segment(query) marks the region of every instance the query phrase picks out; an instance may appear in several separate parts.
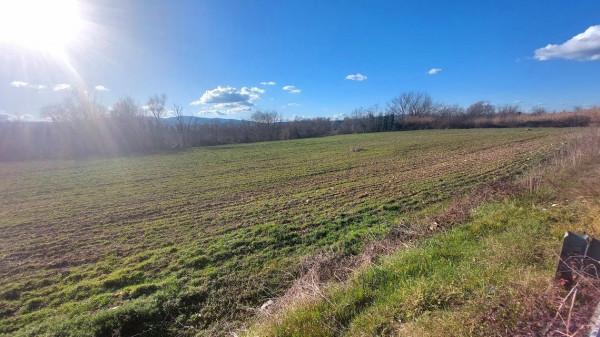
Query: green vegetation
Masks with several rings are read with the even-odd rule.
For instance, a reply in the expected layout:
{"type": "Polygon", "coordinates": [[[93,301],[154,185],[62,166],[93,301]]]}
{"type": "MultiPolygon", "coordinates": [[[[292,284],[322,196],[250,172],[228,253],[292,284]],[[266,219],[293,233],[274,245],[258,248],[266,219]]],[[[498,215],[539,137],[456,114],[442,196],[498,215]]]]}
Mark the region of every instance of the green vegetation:
{"type": "Polygon", "coordinates": [[[254,336],[373,336],[378,335],[435,336],[490,336],[514,328],[527,313],[526,303],[509,300],[521,282],[530,282],[538,285],[537,290],[542,293],[556,258],[554,254],[563,232],[552,233],[548,224],[553,214],[520,202],[507,201],[488,205],[477,210],[473,222],[425,241],[416,248],[407,250],[385,259],[380,263],[359,273],[345,285],[330,288],[326,298],[296,307],[282,316],[276,324],[264,326],[249,334],[254,336]],[[491,313],[498,315],[496,324],[484,324],[491,313]]]}
{"type": "MultiPolygon", "coordinates": [[[[297,295],[278,312],[260,318],[257,323],[245,332],[246,336],[310,337],[345,336],[488,336],[572,335],[564,332],[565,322],[557,323],[555,315],[567,291],[552,284],[558,254],[565,230],[600,236],[599,207],[597,201],[600,196],[600,167],[598,163],[597,142],[592,146],[575,148],[589,157],[581,157],[567,169],[552,168],[544,177],[544,183],[532,190],[520,192],[501,201],[486,203],[471,211],[471,220],[448,231],[419,242],[416,247],[401,249],[372,265],[367,265],[355,271],[346,282],[329,283],[317,292],[297,295]]],[[[599,302],[597,285],[587,290],[583,289],[569,315],[579,316],[579,324],[586,324],[589,314],[599,302]]],[[[577,325],[569,325],[570,331],[586,332],[577,325]]]]}
{"type": "MultiPolygon", "coordinates": [[[[484,130],[425,131],[338,136],[325,138],[202,148],[168,154],[97,160],[0,163],[0,230],[0,334],[18,336],[202,335],[223,335],[256,313],[256,308],[268,299],[282,294],[293,281],[302,260],[320,249],[330,249],[341,255],[357,254],[366,241],[381,237],[401,221],[487,182],[521,173],[536,165],[559,144],[561,136],[574,131],[545,129],[492,129],[484,130]]],[[[521,234],[543,234],[544,212],[529,216],[522,206],[508,203],[481,209],[483,218],[431,241],[358,277],[348,293],[343,288],[332,293],[336,310],[330,312],[318,304],[291,316],[274,334],[289,335],[302,331],[294,322],[311,324],[333,317],[335,324],[319,324],[315,336],[387,329],[390,319],[421,319],[423,312],[440,311],[503,285],[502,273],[476,257],[479,248],[492,249],[496,241],[514,240],[519,248],[521,234]],[[506,214],[524,221],[513,227],[506,214]],[[403,291],[387,283],[408,285],[403,291]],[[374,315],[390,306],[390,314],[374,315]],[[371,291],[362,285],[377,285],[379,289],[371,291]],[[408,295],[410,290],[422,295],[416,298],[408,295]],[[410,312],[400,303],[412,305],[410,312]]],[[[520,256],[513,268],[519,268],[547,247],[542,246],[520,256]]],[[[527,269],[535,274],[540,266],[527,269]]]]}

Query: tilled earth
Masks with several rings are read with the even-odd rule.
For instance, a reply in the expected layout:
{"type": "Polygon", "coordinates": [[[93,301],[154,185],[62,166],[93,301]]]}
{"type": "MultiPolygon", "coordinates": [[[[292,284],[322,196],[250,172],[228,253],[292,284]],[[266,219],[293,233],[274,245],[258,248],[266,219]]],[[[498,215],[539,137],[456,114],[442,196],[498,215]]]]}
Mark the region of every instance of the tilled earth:
{"type": "MultiPolygon", "coordinates": [[[[31,335],[42,333],[55,334],[56,322],[64,323],[68,329],[91,325],[85,334],[102,335],[104,330],[97,328],[98,320],[91,317],[110,309],[134,305],[172,288],[163,296],[177,298],[182,291],[201,291],[202,297],[193,303],[177,303],[176,315],[159,316],[163,322],[141,332],[158,331],[162,334],[224,333],[228,323],[240,321],[253,314],[254,308],[265,300],[282,292],[294,277],[294,267],[306,256],[321,248],[337,249],[352,254],[366,239],[384,235],[403,216],[447,200],[478,185],[526,171],[559,146],[570,130],[533,129],[422,131],[339,136],[314,139],[202,148],[171,154],[93,160],[2,163],[0,168],[0,333],[31,335]]],[[[118,322],[107,330],[128,334],[118,322]]]]}

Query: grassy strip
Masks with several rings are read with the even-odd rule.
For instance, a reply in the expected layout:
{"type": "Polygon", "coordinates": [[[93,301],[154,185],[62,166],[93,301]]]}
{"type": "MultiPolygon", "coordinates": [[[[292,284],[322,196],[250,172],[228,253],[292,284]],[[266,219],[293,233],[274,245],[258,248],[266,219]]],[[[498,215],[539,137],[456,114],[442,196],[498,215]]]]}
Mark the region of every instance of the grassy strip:
{"type": "Polygon", "coordinates": [[[475,336],[504,335],[516,330],[523,318],[532,312],[533,302],[527,300],[531,294],[541,294],[548,287],[564,227],[555,224],[569,224],[576,229],[577,209],[566,207],[546,208],[535,206],[549,201],[523,197],[485,205],[475,210],[472,221],[422,242],[418,247],[399,252],[385,259],[380,263],[360,271],[345,284],[332,285],[322,298],[305,300],[266,324],[255,326],[248,332],[248,336],[362,336],[385,335],[429,336],[475,336]]]}

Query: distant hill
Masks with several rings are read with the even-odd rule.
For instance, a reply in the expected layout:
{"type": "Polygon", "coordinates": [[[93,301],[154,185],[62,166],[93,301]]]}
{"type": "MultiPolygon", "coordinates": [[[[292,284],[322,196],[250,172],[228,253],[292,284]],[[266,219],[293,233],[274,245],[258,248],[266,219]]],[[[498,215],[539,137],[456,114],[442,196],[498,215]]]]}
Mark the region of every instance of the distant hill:
{"type": "MultiPolygon", "coordinates": [[[[247,121],[237,119],[215,118],[200,117],[192,116],[184,116],[184,120],[186,124],[189,123],[195,125],[209,125],[213,124],[220,125],[238,125],[243,123],[247,121]]],[[[164,118],[163,121],[170,125],[176,125],[177,121],[176,117],[170,117],[168,118],[164,118]]]]}

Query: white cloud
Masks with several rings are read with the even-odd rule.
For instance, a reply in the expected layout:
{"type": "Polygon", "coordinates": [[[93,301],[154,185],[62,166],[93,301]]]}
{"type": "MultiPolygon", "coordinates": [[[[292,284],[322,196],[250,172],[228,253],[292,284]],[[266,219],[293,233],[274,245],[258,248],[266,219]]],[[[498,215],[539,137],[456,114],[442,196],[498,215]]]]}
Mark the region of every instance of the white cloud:
{"type": "Polygon", "coordinates": [[[216,115],[220,116],[227,115],[236,114],[250,111],[252,107],[242,103],[217,103],[200,110],[197,115],[216,115]]]}
{"type": "Polygon", "coordinates": [[[346,118],[347,116],[346,114],[342,113],[337,113],[333,115],[332,114],[331,119],[336,120],[342,120],[346,118]]]}
{"type": "Polygon", "coordinates": [[[196,104],[194,105],[203,104],[235,103],[246,103],[250,104],[260,98],[260,95],[264,93],[264,90],[256,87],[243,87],[240,89],[228,86],[219,86],[216,88],[205,91],[198,101],[191,102],[196,104]]]}
{"type": "Polygon", "coordinates": [[[0,111],[0,122],[13,121],[17,119],[16,116],[13,115],[5,112],[4,111],[0,111]]]}
{"type": "Polygon", "coordinates": [[[11,86],[16,88],[27,87],[29,86],[29,83],[22,81],[12,81],[10,84],[11,86]]]}
{"type": "Polygon", "coordinates": [[[444,69],[438,68],[432,68],[428,70],[427,74],[430,75],[436,75],[440,73],[444,69]]]}
{"type": "Polygon", "coordinates": [[[28,114],[24,114],[20,116],[19,115],[19,120],[29,122],[51,122],[51,119],[47,117],[33,116],[35,115],[28,114]]]}
{"type": "Polygon", "coordinates": [[[286,105],[289,107],[295,107],[300,106],[300,104],[295,102],[291,102],[286,105]]]}
{"type": "Polygon", "coordinates": [[[582,33],[575,36],[561,44],[549,44],[542,48],[535,50],[534,58],[540,61],[544,61],[552,59],[561,59],[574,60],[591,61],[600,60],[600,25],[594,25],[596,26],[591,26],[582,33]]]}
{"type": "Polygon", "coordinates": [[[228,86],[219,86],[216,88],[205,91],[199,99],[191,102],[190,105],[199,106],[201,105],[205,107],[200,110],[199,114],[218,114],[218,115],[233,114],[248,111],[253,107],[255,102],[264,94],[265,90],[257,87],[243,87],[239,89],[228,86]]]}
{"type": "Polygon", "coordinates": [[[53,91],[60,91],[67,90],[71,89],[71,85],[63,83],[59,84],[58,84],[53,87],[53,91]]]}
{"type": "Polygon", "coordinates": [[[167,109],[161,117],[162,118],[171,118],[176,116],[175,111],[171,109],[167,109]]]}
{"type": "Polygon", "coordinates": [[[23,81],[13,81],[9,84],[13,87],[18,88],[27,88],[39,90],[43,90],[47,88],[47,86],[46,85],[38,84],[31,84],[27,82],[23,81]]]}
{"type": "Polygon", "coordinates": [[[246,95],[250,97],[250,101],[253,102],[259,99],[261,95],[265,93],[265,90],[257,87],[243,87],[239,90],[242,95],[246,95]]]}
{"type": "Polygon", "coordinates": [[[262,85],[265,86],[271,86],[276,85],[276,82],[272,81],[264,81],[259,83],[262,85]]]}
{"type": "Polygon", "coordinates": [[[22,121],[27,122],[48,122],[52,121],[48,118],[44,118],[37,116],[36,116],[29,114],[16,115],[4,112],[5,111],[0,111],[0,122],[22,121]]]}
{"type": "Polygon", "coordinates": [[[102,85],[97,85],[93,88],[97,91],[108,91],[110,90],[106,87],[102,85]]]}
{"type": "Polygon", "coordinates": [[[289,93],[297,94],[302,92],[301,91],[301,90],[295,86],[293,85],[286,85],[282,87],[283,90],[289,93]]]}
{"type": "Polygon", "coordinates": [[[199,111],[196,114],[196,116],[205,117],[210,116],[214,116],[221,117],[226,115],[217,110],[204,109],[199,111]]]}
{"type": "Polygon", "coordinates": [[[358,81],[362,81],[367,80],[368,77],[367,76],[360,73],[355,73],[357,74],[350,74],[345,77],[346,80],[358,81]]]}

